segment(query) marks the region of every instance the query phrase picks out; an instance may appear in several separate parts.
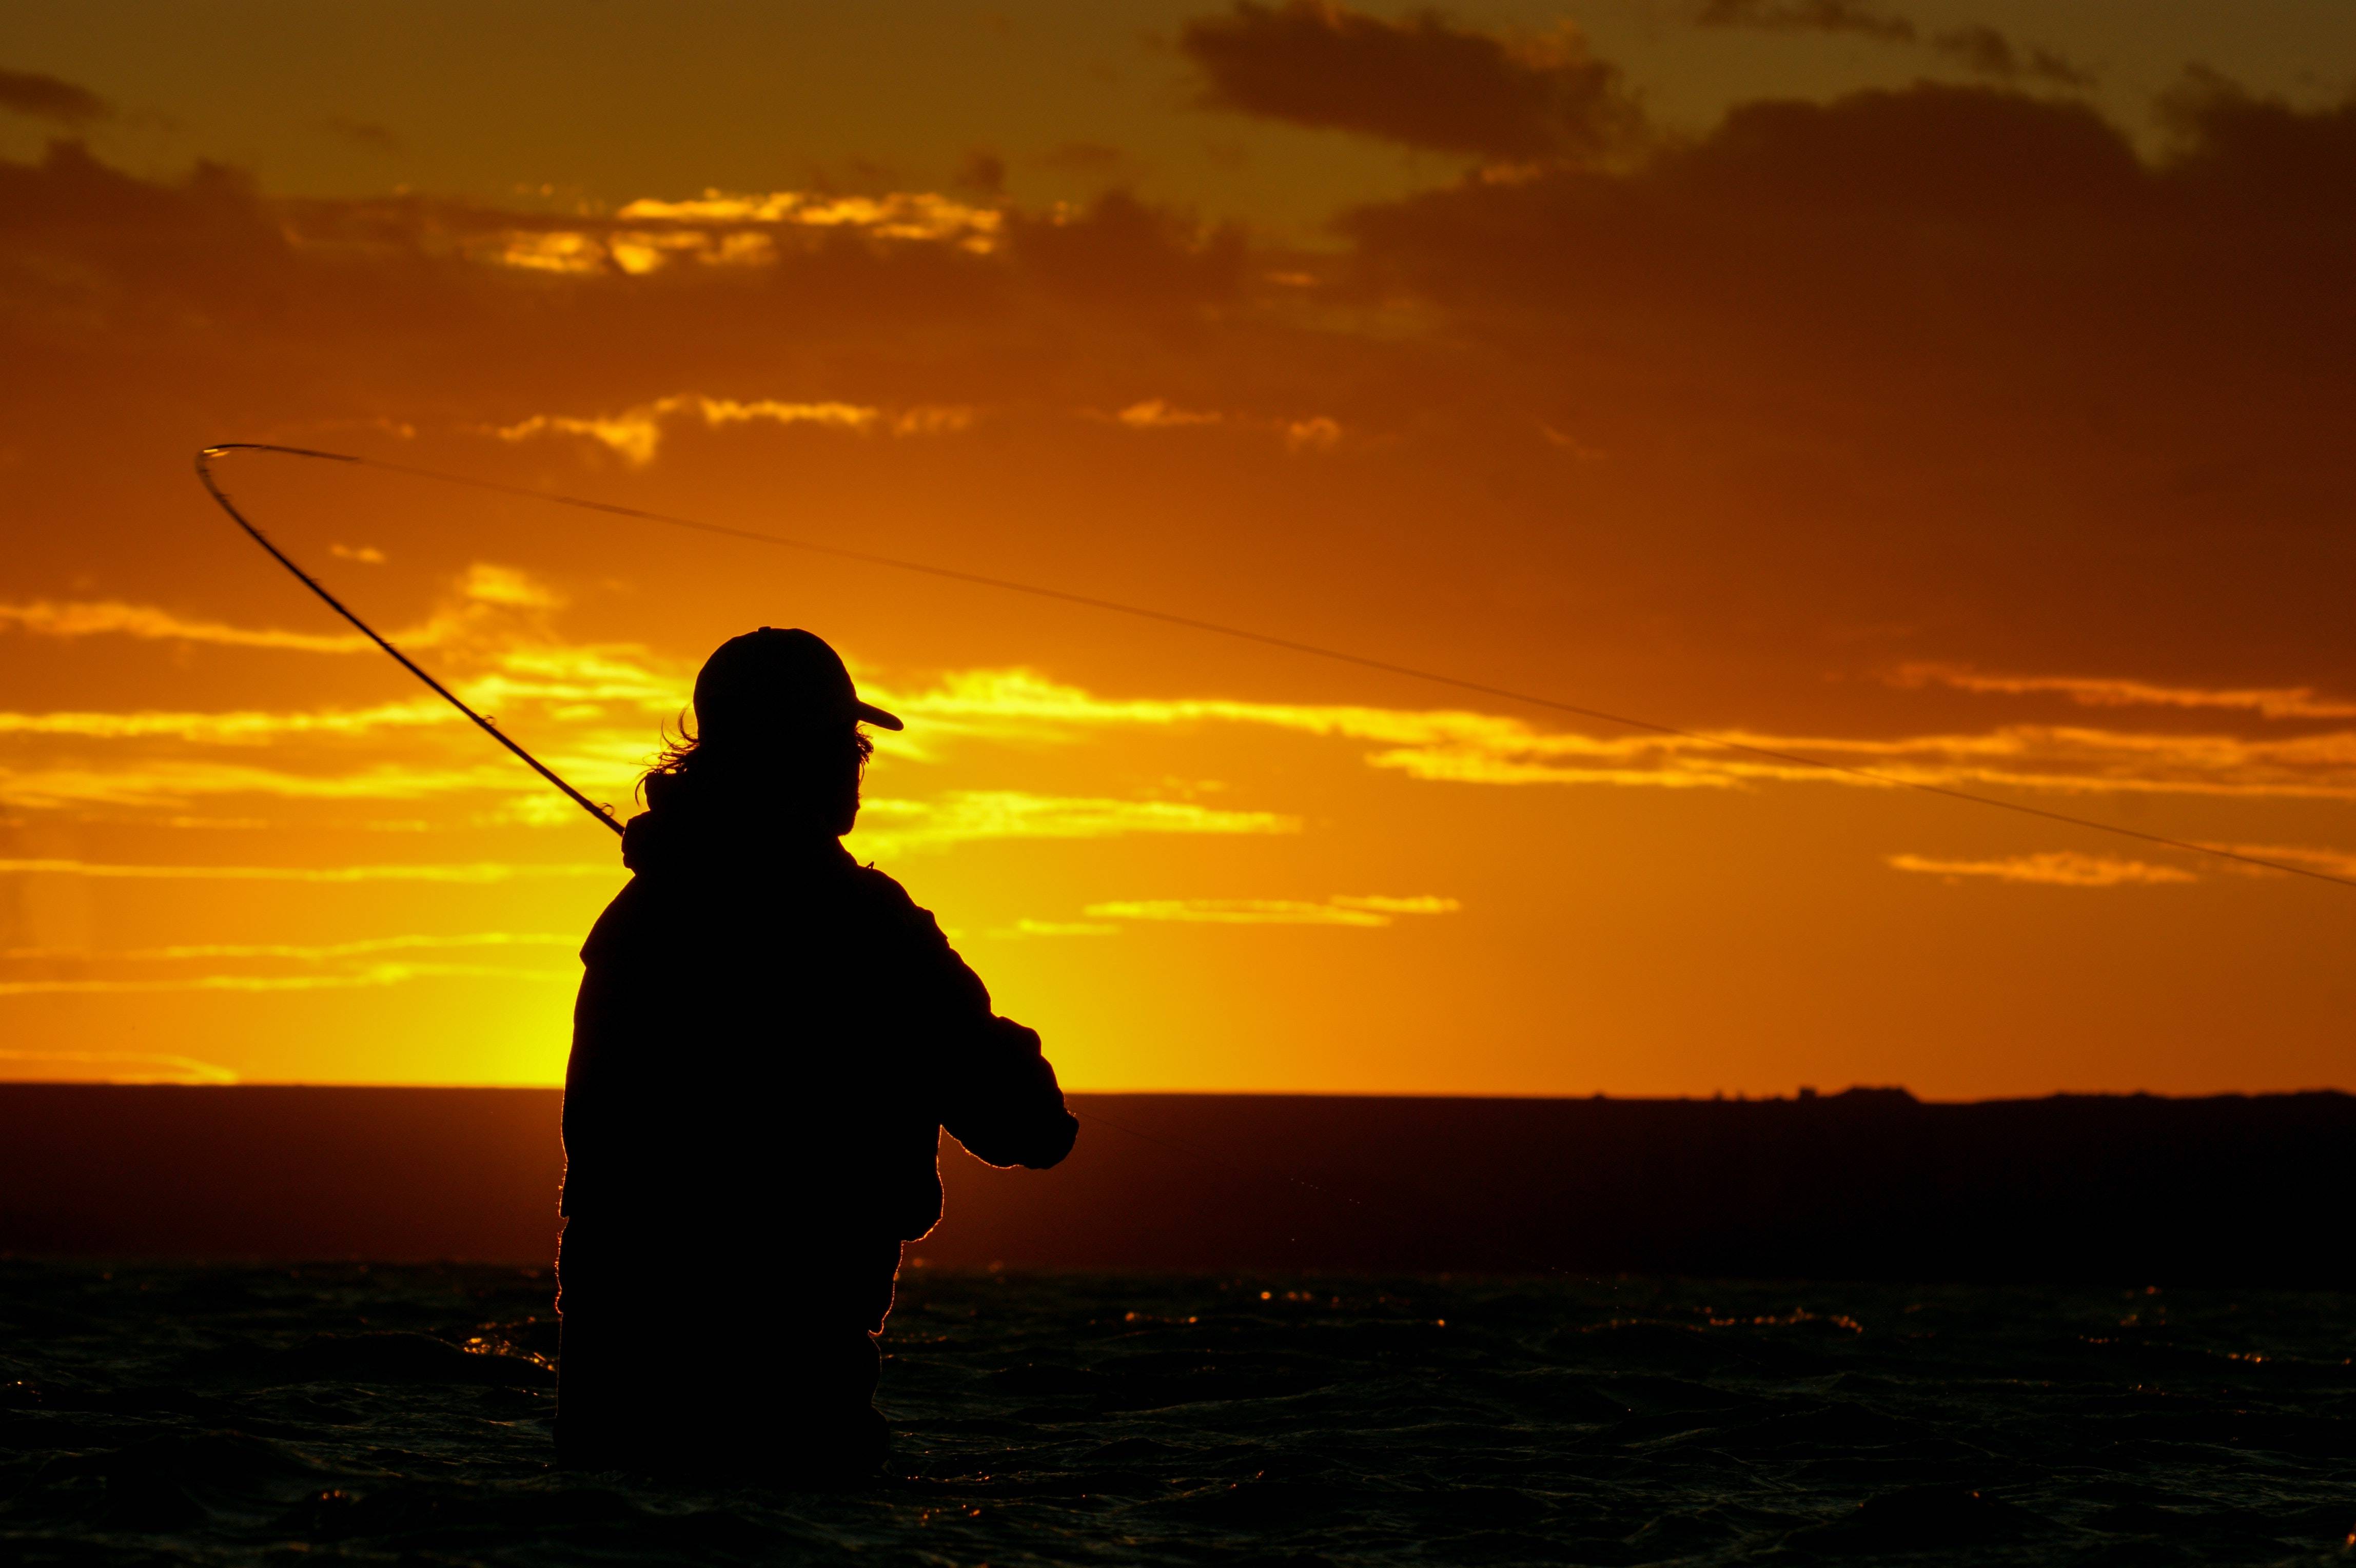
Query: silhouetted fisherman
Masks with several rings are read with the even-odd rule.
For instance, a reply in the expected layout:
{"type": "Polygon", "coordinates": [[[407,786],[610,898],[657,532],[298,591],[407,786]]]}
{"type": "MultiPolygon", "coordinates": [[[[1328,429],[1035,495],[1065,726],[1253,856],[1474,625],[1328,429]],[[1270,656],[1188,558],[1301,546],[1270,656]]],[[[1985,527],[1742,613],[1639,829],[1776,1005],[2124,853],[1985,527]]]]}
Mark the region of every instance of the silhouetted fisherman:
{"type": "Polygon", "coordinates": [[[649,811],[628,822],[622,855],[634,873],[589,936],[565,1092],[558,1450],[568,1466],[699,1470],[716,1466],[873,1473],[885,1455],[885,1426],[872,1404],[879,1364],[873,1338],[889,1311],[903,1243],[928,1232],[942,1210],[936,1154],[943,1127],[988,1164],[1047,1167],[1068,1153],[1077,1131],[1033,1031],[993,1014],[986,988],[897,883],[844,851],[871,744],[859,722],[899,731],[901,721],[860,701],[841,659],[812,633],[766,628],[723,643],[698,674],[694,729],[645,779],[649,811]]]}

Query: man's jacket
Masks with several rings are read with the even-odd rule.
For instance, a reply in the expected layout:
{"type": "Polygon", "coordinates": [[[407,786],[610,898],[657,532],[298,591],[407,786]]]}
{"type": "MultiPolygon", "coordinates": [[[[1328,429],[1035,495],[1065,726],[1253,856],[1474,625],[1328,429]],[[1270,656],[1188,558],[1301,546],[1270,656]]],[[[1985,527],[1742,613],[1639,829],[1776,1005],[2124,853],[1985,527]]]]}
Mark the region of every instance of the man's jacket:
{"type": "Polygon", "coordinates": [[[1053,1166],[1070,1150],[1077,1131],[1033,1031],[992,1013],[988,992],[934,922],[889,875],[858,865],[834,838],[784,832],[752,800],[691,775],[648,779],[650,811],[628,823],[623,858],[634,874],[586,940],[563,1114],[566,1214],[634,1221],[763,1228],[776,1241],[827,1242],[921,1238],[941,1215],[937,1146],[944,1127],[978,1158],[995,1165],[1053,1166]]]}

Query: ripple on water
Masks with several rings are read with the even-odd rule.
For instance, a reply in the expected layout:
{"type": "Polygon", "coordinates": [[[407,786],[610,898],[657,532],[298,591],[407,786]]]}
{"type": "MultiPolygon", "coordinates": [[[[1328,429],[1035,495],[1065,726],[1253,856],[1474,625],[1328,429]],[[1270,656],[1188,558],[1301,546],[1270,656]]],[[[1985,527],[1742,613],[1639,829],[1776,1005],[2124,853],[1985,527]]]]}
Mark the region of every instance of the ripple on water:
{"type": "MultiPolygon", "coordinates": [[[[893,1473],[869,1487],[669,1487],[551,1468],[554,1329],[544,1276],[491,1268],[102,1268],[0,1264],[0,1560],[216,1563],[279,1555],[495,1563],[764,1562],[807,1555],[896,1562],[1430,1563],[1842,1562],[2346,1563],[2356,1517],[2356,1315],[2340,1296],[1670,1283],[910,1274],[885,1344],[884,1402],[900,1435],[893,1473]]],[[[681,1282],[681,1372],[719,1377],[756,1317],[681,1282]]]]}

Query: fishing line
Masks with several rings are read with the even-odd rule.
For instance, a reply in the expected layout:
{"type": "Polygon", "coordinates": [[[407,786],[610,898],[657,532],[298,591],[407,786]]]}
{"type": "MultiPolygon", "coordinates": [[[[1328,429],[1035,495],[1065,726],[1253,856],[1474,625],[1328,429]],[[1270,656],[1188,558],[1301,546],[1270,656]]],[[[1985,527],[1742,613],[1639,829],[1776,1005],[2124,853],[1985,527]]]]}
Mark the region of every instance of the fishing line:
{"type": "Polygon", "coordinates": [[[620,824],[381,637],[270,542],[232,503],[212,477],[210,460],[233,452],[273,454],[346,464],[552,504],[1001,590],[1197,630],[1624,727],[1690,741],[1783,764],[1848,777],[2260,868],[2356,888],[2356,878],[2011,800],[1748,743],[1272,634],[1126,602],[913,560],[760,532],[549,490],[351,455],[262,443],[229,443],[201,448],[195,459],[198,475],[210,495],[241,529],[316,595],[491,736],[616,833],[620,824]]]}

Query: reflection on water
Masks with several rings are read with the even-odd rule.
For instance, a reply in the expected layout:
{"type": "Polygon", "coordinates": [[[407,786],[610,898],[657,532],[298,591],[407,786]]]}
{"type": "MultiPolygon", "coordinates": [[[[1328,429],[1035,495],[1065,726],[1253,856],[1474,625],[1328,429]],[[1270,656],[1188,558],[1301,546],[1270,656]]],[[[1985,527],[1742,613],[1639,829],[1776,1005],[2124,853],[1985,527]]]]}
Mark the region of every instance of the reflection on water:
{"type": "MultiPolygon", "coordinates": [[[[1757,1557],[2140,1564],[2349,1561],[2356,1494],[2356,1310],[2334,1294],[1335,1278],[909,1275],[887,1339],[884,1400],[900,1437],[894,1477],[862,1491],[667,1487],[551,1470],[548,1280],[496,1268],[141,1268],[0,1263],[0,1559],[216,1563],[287,1554],[462,1563],[772,1561],[857,1550],[877,1562],[1729,1563],[1757,1557]]],[[[680,1376],[726,1380],[732,1348],[761,1326],[683,1283],[676,1343],[680,1376]]]]}

